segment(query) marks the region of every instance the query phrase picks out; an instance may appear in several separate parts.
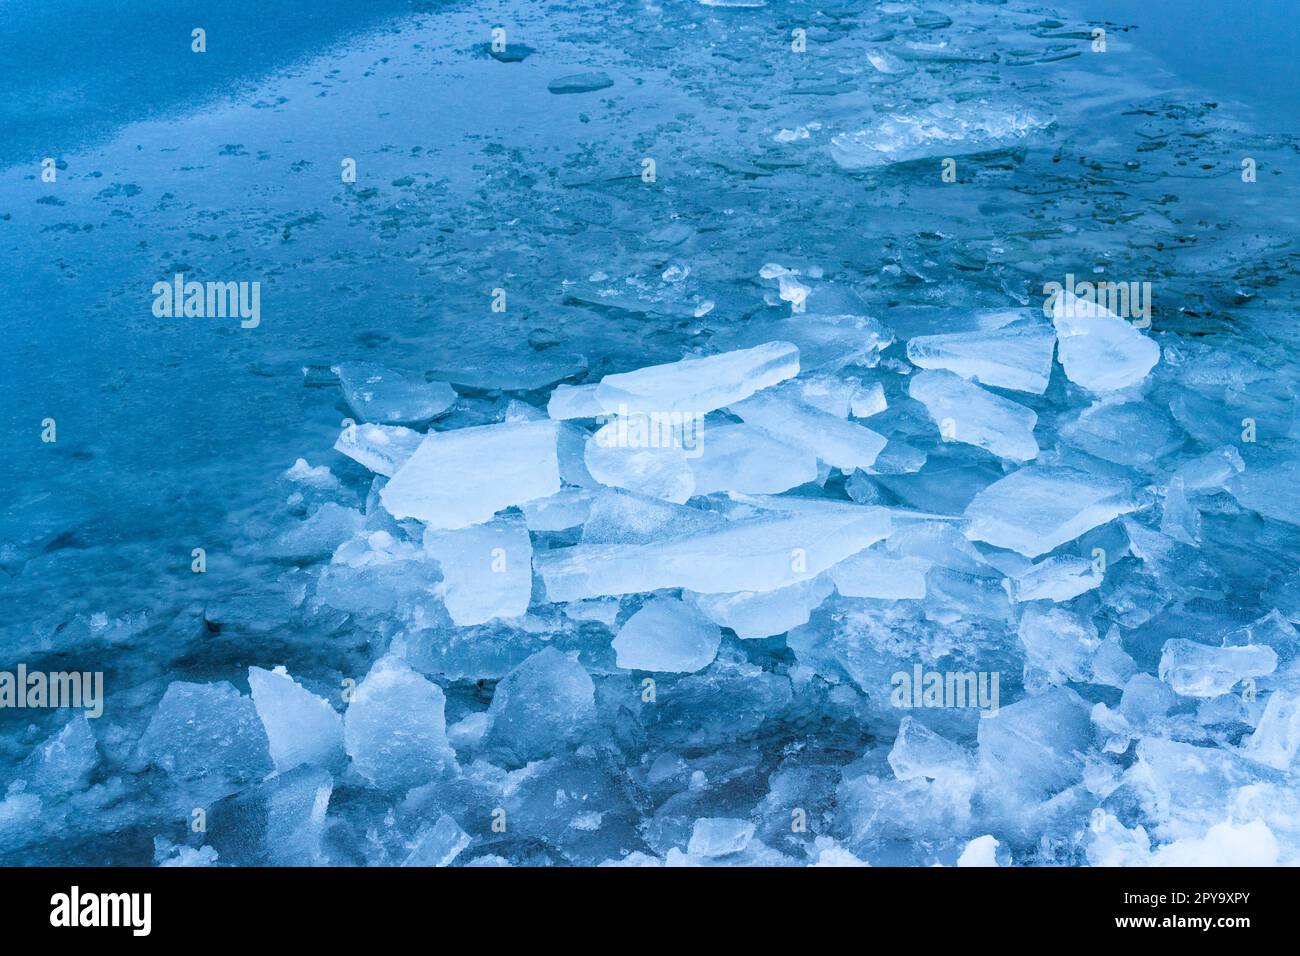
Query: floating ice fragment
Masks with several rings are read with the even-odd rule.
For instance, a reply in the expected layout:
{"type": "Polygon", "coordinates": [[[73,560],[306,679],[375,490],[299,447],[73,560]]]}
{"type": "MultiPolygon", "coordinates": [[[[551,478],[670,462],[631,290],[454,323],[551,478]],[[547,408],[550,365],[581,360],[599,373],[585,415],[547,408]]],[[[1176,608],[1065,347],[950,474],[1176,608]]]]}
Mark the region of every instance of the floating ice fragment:
{"type": "Polygon", "coordinates": [[[390,478],[414,453],[426,436],[405,426],[363,424],[344,427],[333,447],[375,473],[390,478]]]}
{"type": "Polygon", "coordinates": [[[548,83],[548,91],[557,95],[572,94],[596,91],[613,86],[613,80],[603,72],[594,71],[585,73],[568,75],[556,78],[548,83]]]}
{"type": "Polygon", "coordinates": [[[1031,558],[1046,553],[1096,527],[1138,508],[1139,504],[1128,485],[1118,480],[1061,466],[1028,466],[1017,471],[979,491],[964,511],[969,523],[965,533],[969,539],[1013,550],[1031,558]]]}
{"type": "Polygon", "coordinates": [[[139,756],[170,774],[189,781],[213,775],[238,784],[259,779],[272,769],[267,738],[252,700],[243,696],[228,682],[206,684],[175,681],[169,685],[138,744],[139,756]]]}
{"type": "Polygon", "coordinates": [[[852,416],[856,418],[865,418],[873,416],[887,410],[888,404],[882,385],[878,382],[874,382],[867,386],[862,386],[856,389],[850,401],[850,411],[852,416]]]}
{"type": "Polygon", "coordinates": [[[831,575],[838,593],[846,597],[892,600],[923,599],[927,593],[926,574],[932,563],[920,557],[904,557],[876,548],[870,548],[840,562],[832,568],[831,575]]]}
{"type": "Polygon", "coordinates": [[[1063,290],[1056,298],[1053,308],[1053,323],[1058,337],[1058,358],[1070,380],[1093,392],[1108,392],[1128,387],[1143,380],[1160,358],[1160,347],[1128,322],[1100,304],[1077,298],[1071,291],[1063,290]]]}
{"type": "Polygon", "coordinates": [[[741,401],[758,391],[797,375],[800,369],[799,349],[788,342],[770,341],[761,345],[702,357],[688,357],[679,361],[605,376],[596,387],[596,397],[606,413],[624,415],[635,414],[662,415],[675,412],[698,415],[741,401]]]}
{"type": "Polygon", "coordinates": [[[462,627],[477,625],[499,618],[515,618],[525,614],[530,601],[532,581],[532,550],[528,529],[522,517],[508,514],[482,525],[450,531],[426,530],[423,542],[425,552],[439,563],[443,578],[441,593],[449,615],[456,625],[462,627]]]}
{"type": "Polygon", "coordinates": [[[492,723],[487,736],[486,747],[507,750],[520,765],[547,757],[576,739],[595,717],[594,684],[581,664],[554,647],[548,647],[524,660],[497,684],[489,710],[492,723]]]}
{"type": "Polygon", "coordinates": [[[401,866],[440,867],[449,865],[471,842],[470,836],[464,832],[450,815],[442,814],[434,824],[421,829],[416,838],[415,845],[401,866]]]}
{"type": "Polygon", "coordinates": [[[851,473],[854,468],[869,468],[886,445],[885,438],[869,428],[826,413],[805,404],[779,396],[760,394],[732,406],[728,409],[748,423],[762,429],[780,441],[805,451],[830,465],[851,473]]]}
{"type": "Polygon", "coordinates": [[[1300,469],[1300,459],[1292,458],[1269,464],[1253,464],[1227,481],[1227,488],[1240,504],[1267,518],[1293,525],[1300,526],[1300,469]]]}
{"type": "Polygon", "coordinates": [[[1241,680],[1268,675],[1276,669],[1277,655],[1270,647],[1259,645],[1217,647],[1179,638],[1171,638],[1163,646],[1158,669],[1160,679],[1166,681],[1179,695],[1203,698],[1215,697],[1229,692],[1241,680]]]}
{"type": "Polygon", "coordinates": [[[1042,321],[1031,319],[1011,322],[994,329],[913,337],[907,344],[907,357],[912,364],[925,369],[944,369],[987,386],[1039,394],[1045,393],[1049,381],[1056,338],[1052,328],[1042,321]]]}
{"type": "Polygon", "coordinates": [[[427,783],[456,762],[446,734],[444,693],[440,687],[416,673],[401,659],[389,656],[377,661],[355,691],[344,718],[344,740],[354,768],[377,787],[387,790],[405,790],[427,783]]]}
{"type": "Polygon", "coordinates": [[[975,762],[961,747],[933,731],[911,716],[906,716],[901,720],[896,738],[887,758],[897,780],[928,779],[955,779],[971,776],[975,762]]]}
{"type": "Polygon", "coordinates": [[[909,395],[924,405],[945,439],[981,447],[1002,458],[1017,461],[1026,461],[1037,457],[1039,449],[1033,434],[1037,421],[1036,413],[1014,402],[993,394],[950,372],[944,371],[924,371],[913,376],[909,383],[909,395]]]}
{"type": "Polygon", "coordinates": [[[743,851],[749,844],[756,830],[755,824],[745,820],[732,818],[701,818],[695,822],[687,849],[689,855],[695,857],[713,858],[743,851]]]}
{"type": "Polygon", "coordinates": [[[1102,578],[1089,560],[1070,555],[1060,555],[1045,558],[1006,580],[1008,595],[1016,603],[1041,600],[1064,602],[1099,586],[1102,578]]]}
{"type": "Polygon", "coordinates": [[[800,371],[835,371],[847,365],[857,363],[873,366],[878,362],[878,353],[893,342],[893,334],[877,321],[865,316],[848,314],[828,315],[806,313],[778,319],[756,320],[723,326],[715,331],[711,344],[723,348],[742,348],[776,340],[792,343],[799,349],[800,371]]]}
{"type": "Polygon", "coordinates": [[[833,586],[824,574],[816,578],[767,592],[742,592],[730,594],[699,594],[687,592],[690,599],[715,624],[732,629],[740,639],[756,639],[776,636],[808,622],[811,614],[830,594],[833,586]]]}
{"type": "Polygon", "coordinates": [[[499,509],[552,495],[561,488],[557,451],[557,424],[549,421],[478,426],[447,432],[431,432],[380,493],[385,508],[397,518],[415,517],[438,529],[457,529],[488,521],[499,509]]]}
{"type": "Polygon", "coordinates": [[[1270,696],[1254,732],[1245,742],[1243,750],[1246,756],[1279,770],[1288,771],[1295,762],[1297,754],[1300,750],[1300,696],[1283,690],[1276,690],[1270,696]]]}
{"type": "Polygon", "coordinates": [[[552,393],[547,406],[547,413],[550,418],[559,420],[595,418],[604,414],[605,410],[596,397],[598,382],[574,386],[559,384],[552,393]]]}
{"type": "Polygon", "coordinates": [[[349,406],[360,419],[367,422],[396,425],[427,422],[449,409],[458,398],[455,390],[444,382],[426,382],[423,377],[396,371],[370,363],[345,363],[334,367],[349,406]]]}
{"type": "Polygon", "coordinates": [[[838,134],[831,140],[831,156],[842,168],[852,170],[872,168],[933,157],[978,154],[1017,146],[1030,135],[1048,126],[1051,120],[1024,109],[1010,108],[975,102],[938,103],[911,114],[898,112],[888,114],[863,130],[838,134]]]}
{"type": "Polygon", "coordinates": [[[270,755],[278,772],[285,773],[303,764],[329,769],[342,763],[344,752],[342,717],[323,699],[302,687],[280,666],[271,671],[255,666],[249,668],[248,677],[254,704],[268,738],[270,755]]]}
{"type": "Polygon", "coordinates": [[[658,597],[649,600],[623,624],[613,642],[618,666],[623,669],[662,672],[689,673],[697,671],[711,663],[716,655],[721,637],[718,626],[706,618],[695,608],[676,598],[658,597]]]}
{"type": "MultiPolygon", "coordinates": [[[[604,425],[587,440],[583,462],[594,479],[604,485],[621,488],[679,504],[686,502],[695,492],[695,480],[686,449],[682,446],[685,433],[671,427],[661,432],[647,416],[634,415],[629,419],[620,417],[604,425]]],[[[690,443],[695,444],[699,434],[692,422],[690,443]]]]}
{"type": "Polygon", "coordinates": [[[887,509],[852,505],[838,506],[809,502],[822,507],[793,515],[762,515],[729,523],[719,529],[642,544],[593,544],[540,552],[535,557],[535,567],[544,580],[550,601],[570,601],[593,597],[682,588],[703,593],[731,593],[745,591],[770,591],[813,578],[832,565],[886,537],[891,523],[887,509]]]}

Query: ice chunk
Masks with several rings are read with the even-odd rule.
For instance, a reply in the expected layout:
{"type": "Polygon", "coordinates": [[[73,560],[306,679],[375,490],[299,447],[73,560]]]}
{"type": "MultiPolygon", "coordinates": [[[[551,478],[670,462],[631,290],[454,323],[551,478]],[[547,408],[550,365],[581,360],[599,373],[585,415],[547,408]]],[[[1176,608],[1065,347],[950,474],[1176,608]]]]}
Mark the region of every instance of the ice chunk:
{"type": "Polygon", "coordinates": [[[1096,527],[1137,509],[1139,504],[1130,487],[1117,479],[1059,466],[1028,466],[1017,471],[978,492],[964,511],[969,523],[965,533],[968,538],[1016,551],[1030,558],[1044,554],[1096,527]]]}
{"type": "Polygon", "coordinates": [[[427,783],[446,769],[455,766],[455,756],[447,739],[444,708],[445,696],[441,688],[416,673],[401,659],[390,656],[377,660],[363,681],[357,686],[344,718],[344,740],[354,768],[377,787],[387,790],[405,790],[427,783]]]}
{"type": "Polygon", "coordinates": [[[1102,578],[1089,560],[1068,554],[1045,558],[1006,580],[1009,597],[1016,602],[1047,600],[1058,602],[1067,601],[1100,585],[1102,578]]]}
{"type": "Polygon", "coordinates": [[[440,867],[449,865],[471,842],[470,836],[464,832],[452,817],[443,813],[434,824],[421,829],[416,838],[414,847],[401,866],[440,867]]]}
{"type": "Polygon", "coordinates": [[[808,313],[772,320],[758,320],[726,326],[716,331],[711,343],[723,348],[753,346],[773,340],[793,343],[798,348],[800,368],[804,373],[819,370],[829,372],[856,363],[873,366],[878,362],[878,353],[893,342],[893,334],[877,321],[869,317],[849,314],[827,315],[808,313]]]}
{"type": "Polygon", "coordinates": [[[823,412],[800,402],[781,397],[761,394],[732,406],[730,410],[749,424],[762,429],[778,440],[802,450],[833,466],[851,473],[854,468],[868,468],[874,463],[887,442],[885,438],[869,428],[823,412]]]}
{"type": "Polygon", "coordinates": [[[624,623],[613,642],[619,668],[660,672],[689,673],[697,671],[711,663],[716,655],[722,637],[718,626],[706,618],[695,608],[676,598],[659,597],[650,599],[624,623]]]}
{"type": "Polygon", "coordinates": [[[528,529],[522,516],[508,514],[482,525],[451,531],[426,530],[423,543],[425,552],[439,563],[443,578],[441,593],[449,615],[457,626],[463,627],[481,624],[500,618],[516,618],[525,613],[530,602],[532,581],[532,550],[528,529]]]}
{"type": "Polygon", "coordinates": [[[927,158],[976,154],[1014,147],[1031,134],[1049,126],[1051,119],[1022,108],[1000,106],[975,101],[937,103],[914,113],[892,112],[862,130],[838,134],[831,140],[831,155],[837,164],[848,170],[868,169],[927,158]]]}
{"type": "Polygon", "coordinates": [[[558,531],[576,527],[587,521],[594,496],[592,492],[585,489],[563,488],[552,496],[525,503],[521,507],[528,529],[535,532],[558,531]]]}
{"type": "Polygon", "coordinates": [[[524,660],[497,684],[489,710],[492,723],[486,742],[486,747],[507,751],[520,764],[546,757],[578,739],[595,719],[594,684],[582,665],[556,648],[548,647],[524,660]]]}
{"type": "Polygon", "coordinates": [[[138,744],[138,751],[142,759],[181,779],[195,780],[213,775],[238,784],[260,779],[272,769],[267,738],[252,700],[243,696],[228,682],[206,684],[175,681],[169,685],[138,744]]]}
{"type": "Polygon", "coordinates": [[[1092,679],[1092,658],[1101,643],[1095,627],[1089,621],[1081,620],[1064,609],[1032,605],[1024,610],[1019,624],[1018,636],[1026,651],[1026,667],[1042,670],[1048,683],[1059,684],[1068,681],[1086,682],[1092,679]]]}
{"type": "Polygon", "coordinates": [[[603,415],[605,411],[596,396],[597,382],[574,386],[560,384],[553,391],[547,404],[547,413],[550,418],[559,420],[593,418],[603,415]]]}
{"type": "Polygon", "coordinates": [[[548,84],[548,91],[557,95],[574,94],[601,90],[613,86],[613,81],[607,74],[597,71],[567,75],[551,80],[548,84]]]}
{"type": "Polygon", "coordinates": [[[755,824],[745,820],[733,818],[701,818],[695,822],[687,849],[689,855],[695,857],[713,858],[741,852],[748,846],[756,830],[755,824]]]}
{"type": "Polygon", "coordinates": [[[1296,493],[1300,485],[1300,460],[1289,459],[1266,465],[1252,465],[1230,479],[1226,487],[1242,506],[1250,509],[1265,517],[1300,527],[1300,493],[1296,493]]]}
{"type": "Polygon", "coordinates": [[[969,841],[957,860],[957,867],[995,867],[999,865],[997,855],[1000,848],[999,841],[991,835],[984,835],[969,841]]]}
{"type": "Polygon", "coordinates": [[[1171,638],[1164,644],[1158,668],[1158,677],[1168,683],[1179,695],[1206,698],[1215,697],[1229,692],[1242,680],[1271,674],[1277,666],[1277,655],[1271,648],[1261,645],[1217,647],[1180,638],[1171,638]]]}
{"type": "Polygon", "coordinates": [[[448,432],[432,432],[383,489],[380,496],[385,508],[397,518],[415,517],[438,529],[458,529],[487,521],[500,509],[551,495],[560,489],[556,422],[545,421],[472,427],[448,432]]]}
{"type": "Polygon", "coordinates": [[[1056,338],[1051,327],[1039,320],[1010,322],[1000,328],[914,337],[907,342],[907,358],[913,364],[924,369],[944,369],[987,386],[1039,394],[1045,393],[1049,381],[1056,338]]]}
{"type": "Polygon", "coordinates": [[[1254,732],[1245,742],[1243,752],[1252,759],[1284,771],[1289,770],[1295,762],[1297,754],[1300,750],[1300,696],[1278,689],[1271,694],[1254,732]]]}
{"type": "Polygon", "coordinates": [[[980,720],[978,730],[980,772],[986,790],[1010,794],[1016,805],[1042,801],[1079,781],[1084,773],[1082,754],[1088,751],[1092,735],[1088,705],[1069,688],[1055,687],[1043,693],[1002,707],[995,718],[980,720]]]}
{"type": "Polygon", "coordinates": [[[1174,451],[1183,443],[1184,436],[1166,412],[1145,402],[1120,402],[1106,401],[1094,405],[1080,412],[1076,419],[1061,426],[1058,433],[1064,441],[1099,458],[1124,465],[1145,468],[1174,451]],[[1141,440],[1134,440],[1134,436],[1141,436],[1141,440]]]}
{"type": "Polygon", "coordinates": [[[850,400],[850,414],[856,418],[865,418],[873,416],[887,410],[888,404],[882,385],[878,382],[874,382],[869,385],[857,387],[850,400]]]}
{"type": "Polygon", "coordinates": [[[307,690],[295,681],[282,666],[270,671],[254,666],[249,668],[248,678],[254,704],[268,738],[270,754],[277,771],[285,773],[303,764],[330,769],[342,763],[344,754],[342,717],[323,699],[307,690]]]}
{"type": "Polygon", "coordinates": [[[344,427],[334,445],[334,449],[356,461],[376,474],[391,477],[411,456],[426,437],[421,433],[406,427],[363,423],[344,427]]]}
{"type": "Polygon", "coordinates": [[[392,370],[370,363],[346,363],[334,367],[349,406],[358,417],[367,422],[397,425],[427,422],[446,411],[456,401],[457,392],[445,382],[426,382],[422,377],[392,370]]]}
{"type": "Polygon", "coordinates": [[[688,463],[694,477],[694,494],[703,495],[724,491],[757,494],[775,494],[817,480],[817,457],[807,450],[779,441],[760,428],[747,424],[736,424],[710,428],[704,433],[703,451],[700,457],[690,459],[688,463]]]}
{"type": "Polygon", "coordinates": [[[1033,434],[1037,421],[1036,413],[1016,403],[991,393],[950,372],[944,371],[924,371],[913,376],[909,384],[909,396],[924,404],[944,439],[981,447],[1002,458],[1018,461],[1027,461],[1037,457],[1039,449],[1033,434]]]}
{"type": "Polygon", "coordinates": [[[778,341],[704,357],[687,357],[677,362],[604,376],[594,394],[606,413],[619,415],[680,413],[701,414],[739,402],[760,390],[797,375],[800,369],[798,348],[790,343],[778,341]]]}
{"type": "Polygon", "coordinates": [[[832,583],[824,574],[816,578],[767,592],[744,592],[729,594],[699,594],[688,592],[689,597],[704,614],[717,625],[730,628],[742,639],[755,639],[776,636],[808,622],[811,614],[832,592],[832,583]]]}
{"type": "Polygon", "coordinates": [[[1077,298],[1071,291],[1063,290],[1056,298],[1053,307],[1053,323],[1058,337],[1058,357],[1069,379],[1092,392],[1104,392],[1122,389],[1142,381],[1161,357],[1159,346],[1128,322],[1100,304],[1077,298]]]}
{"type": "Polygon", "coordinates": [[[898,555],[875,548],[869,548],[835,565],[831,572],[836,591],[846,597],[892,600],[921,599],[927,594],[926,574],[932,564],[924,558],[898,555]]]}
{"type": "Polygon", "coordinates": [[[810,501],[819,507],[801,513],[759,516],[732,522],[716,530],[643,544],[583,545],[537,553],[534,561],[551,601],[569,601],[595,597],[681,588],[703,593],[731,593],[743,591],[770,591],[813,578],[832,565],[886,537],[891,521],[887,509],[853,505],[837,506],[810,501]]]}
{"type": "Polygon", "coordinates": [[[635,415],[629,417],[620,417],[604,425],[587,440],[583,460],[591,476],[604,485],[621,488],[680,504],[688,500],[694,492],[694,476],[680,437],[673,434],[673,428],[662,434],[647,416],[635,415]]]}
{"type": "Polygon", "coordinates": [[[90,775],[99,761],[95,737],[85,714],[73,718],[59,731],[36,747],[19,768],[17,777],[26,783],[26,791],[43,795],[60,796],[85,791],[90,775]]]}
{"type": "Polygon", "coordinates": [[[1186,462],[1176,470],[1170,481],[1177,479],[1182,481],[1185,491],[1189,493],[1222,490],[1230,479],[1244,470],[1245,464],[1236,448],[1229,445],[1186,462]]]}
{"type": "Polygon", "coordinates": [[[901,720],[895,741],[887,759],[897,779],[906,781],[920,778],[959,780],[972,774],[975,762],[961,747],[933,731],[911,716],[906,716],[901,720]]]}

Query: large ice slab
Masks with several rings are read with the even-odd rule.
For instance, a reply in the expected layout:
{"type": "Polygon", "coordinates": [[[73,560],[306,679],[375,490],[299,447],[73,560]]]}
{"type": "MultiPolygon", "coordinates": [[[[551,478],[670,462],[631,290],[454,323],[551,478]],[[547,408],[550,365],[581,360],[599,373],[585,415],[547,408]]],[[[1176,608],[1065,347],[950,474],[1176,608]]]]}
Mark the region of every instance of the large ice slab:
{"type": "Polygon", "coordinates": [[[277,771],[283,774],[303,764],[328,769],[341,765],[344,758],[343,717],[324,699],[312,693],[295,681],[282,666],[269,670],[254,666],[249,668],[248,678],[254,704],[269,741],[270,754],[277,771]]]}
{"type": "Polygon", "coordinates": [[[679,361],[605,376],[596,387],[595,397],[607,413],[620,415],[677,413],[702,414],[738,402],[760,390],[799,374],[799,349],[791,343],[775,341],[753,347],[701,357],[688,357],[679,361]]]}
{"type": "Polygon", "coordinates": [[[1058,337],[1058,358],[1070,380],[1093,392],[1107,392],[1129,387],[1143,380],[1161,357],[1159,346],[1128,322],[1100,304],[1077,298],[1071,291],[1063,290],[1053,303],[1053,323],[1058,337]]]}
{"type": "Polygon", "coordinates": [[[824,574],[815,578],[771,591],[712,594],[687,593],[691,601],[714,623],[732,629],[740,639],[758,639],[779,635],[808,622],[811,614],[834,590],[831,581],[824,574]]]}
{"type": "Polygon", "coordinates": [[[397,518],[414,517],[438,529],[457,529],[488,521],[498,510],[554,494],[561,486],[557,448],[557,424],[549,420],[480,426],[430,434],[381,491],[383,506],[397,518]]]}
{"type": "Polygon", "coordinates": [[[482,525],[448,531],[426,530],[423,542],[424,551],[439,563],[443,577],[441,593],[449,615],[455,624],[462,627],[482,624],[498,618],[517,618],[526,612],[530,601],[532,581],[532,551],[528,528],[523,517],[509,513],[482,525]]]}
{"type": "Polygon", "coordinates": [[[907,342],[907,357],[912,364],[925,369],[944,369],[984,385],[1043,395],[1049,382],[1056,339],[1053,329],[1043,321],[1030,319],[1010,322],[998,328],[914,337],[907,342]]]}
{"type": "Polygon", "coordinates": [[[955,441],[986,449],[998,457],[1016,461],[1026,461],[1038,457],[1039,448],[1033,433],[1037,420],[1036,412],[987,391],[959,376],[947,371],[923,371],[914,375],[909,382],[909,396],[923,404],[945,440],[955,441]]]}
{"type": "Polygon", "coordinates": [[[426,382],[423,377],[390,369],[371,363],[345,363],[334,367],[349,406],[360,419],[367,422],[396,425],[427,422],[448,410],[458,397],[456,391],[445,382],[426,382]]]}
{"type": "Polygon", "coordinates": [[[745,423],[762,429],[778,440],[802,450],[833,466],[850,473],[855,468],[870,468],[888,441],[883,436],[865,426],[840,418],[784,396],[760,394],[730,407],[730,411],[743,419],[745,423]]]}
{"type": "Polygon", "coordinates": [[[659,672],[692,673],[708,665],[716,656],[721,637],[719,628],[691,605],[676,598],[656,597],[650,599],[623,624],[613,642],[618,666],[627,669],[659,672]]]}
{"type": "Polygon", "coordinates": [[[716,530],[643,544],[582,545],[537,553],[534,562],[552,602],[679,588],[711,594],[747,591],[770,591],[813,578],[831,566],[888,535],[891,517],[886,509],[864,506],[840,506],[810,501],[813,506],[799,513],[761,515],[732,522],[716,530]]]}
{"type": "Polygon", "coordinates": [[[1027,466],[988,486],[977,494],[964,511],[968,522],[965,533],[968,538],[1016,551],[1030,558],[1044,554],[1096,527],[1137,509],[1140,503],[1129,485],[1117,479],[1062,466],[1027,466]]]}
{"type": "Polygon", "coordinates": [[[1049,125],[1052,119],[1023,108],[1002,106],[981,102],[942,102],[911,113],[895,112],[886,114],[864,129],[838,134],[831,141],[831,154],[837,165],[850,170],[869,169],[928,158],[975,154],[1014,147],[1027,137],[1049,125]]]}

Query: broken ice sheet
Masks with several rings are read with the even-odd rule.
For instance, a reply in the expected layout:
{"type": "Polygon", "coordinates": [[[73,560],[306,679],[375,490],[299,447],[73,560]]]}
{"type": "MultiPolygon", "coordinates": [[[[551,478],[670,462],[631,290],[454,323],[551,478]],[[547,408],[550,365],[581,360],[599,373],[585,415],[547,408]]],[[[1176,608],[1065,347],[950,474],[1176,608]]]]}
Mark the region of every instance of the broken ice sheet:
{"type": "Polygon", "coordinates": [[[800,350],[789,342],[771,341],[754,347],[700,357],[688,357],[679,361],[605,376],[596,386],[595,397],[606,413],[626,416],[631,414],[662,415],[675,412],[698,415],[741,401],[758,391],[797,375],[800,369],[800,350]]]}
{"type": "Polygon", "coordinates": [[[1117,517],[1137,509],[1140,503],[1130,486],[1117,479],[1060,466],[1027,466],[990,485],[978,493],[965,509],[967,538],[1016,551],[1031,558],[1044,554],[1117,517]]]}
{"type": "Polygon", "coordinates": [[[985,385],[1042,395],[1047,390],[1056,340],[1054,330],[1045,321],[1013,312],[996,314],[988,320],[990,327],[974,331],[920,336],[910,339],[907,344],[907,358],[913,364],[924,369],[944,369],[985,385]]]}
{"type": "Polygon", "coordinates": [[[353,412],[364,422],[393,425],[413,424],[426,422],[445,412],[456,401],[457,393],[444,382],[426,382],[422,376],[393,370],[370,363],[345,363],[332,368],[338,377],[346,399],[353,412]]]}
{"type": "Polygon", "coordinates": [[[443,577],[440,592],[452,621],[459,626],[471,626],[502,618],[516,618],[525,613],[530,602],[532,582],[532,549],[528,529],[522,516],[507,514],[485,524],[450,531],[426,530],[423,541],[424,552],[438,562],[443,577]]]}
{"type": "Polygon", "coordinates": [[[705,495],[723,491],[731,491],[753,494],[775,494],[817,480],[817,457],[807,449],[782,442],[756,426],[742,423],[707,426],[701,431],[701,454],[686,461],[694,477],[694,494],[705,495]]]}
{"type": "Polygon", "coordinates": [[[268,670],[254,666],[249,668],[248,678],[254,703],[268,738],[270,754],[278,772],[284,773],[304,764],[330,769],[342,764],[344,753],[342,717],[323,699],[304,688],[289,675],[284,667],[268,670]]]}
{"type": "Polygon", "coordinates": [[[976,102],[961,103],[938,103],[912,113],[892,112],[863,129],[838,134],[831,140],[831,156],[840,167],[851,171],[928,158],[977,154],[1016,146],[1028,137],[1046,128],[1052,119],[1028,109],[976,102]]]}
{"type": "Polygon", "coordinates": [[[1063,290],[1057,297],[1053,306],[1053,322],[1058,338],[1058,357],[1069,379],[1092,392],[1109,392],[1135,385],[1144,379],[1160,358],[1159,346],[1130,323],[1100,304],[1077,298],[1071,291],[1063,290]]]}
{"type": "Polygon", "coordinates": [[[945,440],[961,442],[983,448],[999,457],[1016,461],[1026,461],[1038,457],[1039,448],[1033,434],[1037,419],[1036,413],[1016,403],[987,391],[948,371],[923,371],[911,377],[909,384],[909,395],[923,404],[945,440]]]}
{"type": "Polygon", "coordinates": [[[344,740],[354,769],[378,788],[389,790],[404,790],[427,783],[446,770],[456,765],[456,758],[447,738],[445,716],[445,694],[441,688],[410,669],[404,661],[391,657],[379,659],[355,690],[344,717],[344,740]]]}
{"type": "Polygon", "coordinates": [[[400,426],[365,424],[344,426],[333,448],[346,455],[376,474],[388,477],[392,477],[417,449],[425,438],[420,432],[400,426]]]}
{"type": "Polygon", "coordinates": [[[719,628],[694,607],[676,598],[657,597],[650,599],[623,624],[613,642],[619,667],[631,670],[683,673],[695,672],[710,664],[716,655],[721,636],[719,628]]]}
{"type": "Polygon", "coordinates": [[[730,411],[743,419],[745,423],[762,429],[779,441],[794,446],[833,466],[849,472],[856,468],[869,468],[887,443],[884,437],[865,426],[839,418],[798,401],[781,396],[760,394],[730,407],[730,411]]]}
{"type": "Polygon", "coordinates": [[[620,417],[604,425],[587,440],[584,453],[584,462],[588,471],[596,481],[607,486],[621,488],[679,504],[687,501],[695,491],[695,478],[686,452],[680,440],[671,430],[666,434],[655,428],[648,416],[634,415],[629,418],[620,417]]]}
{"type": "Polygon", "coordinates": [[[549,421],[478,426],[445,432],[431,432],[380,493],[385,508],[397,518],[414,517],[437,529],[458,529],[487,521],[500,509],[552,495],[560,489],[557,424],[549,421]]]}

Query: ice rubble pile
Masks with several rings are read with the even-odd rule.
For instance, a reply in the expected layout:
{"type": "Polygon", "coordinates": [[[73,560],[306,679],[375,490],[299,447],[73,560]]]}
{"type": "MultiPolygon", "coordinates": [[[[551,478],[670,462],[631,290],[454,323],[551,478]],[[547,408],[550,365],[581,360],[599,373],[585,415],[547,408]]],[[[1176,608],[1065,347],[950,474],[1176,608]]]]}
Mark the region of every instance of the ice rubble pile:
{"type": "MultiPolygon", "coordinates": [[[[358,678],[291,674],[271,660],[248,670],[249,696],[229,683],[172,683],[134,746],[137,770],[161,774],[160,802],[181,816],[206,807],[207,835],[160,834],[159,863],[606,864],[1300,863],[1295,771],[1300,738],[1296,579],[1239,553],[1242,540],[1294,536],[1294,466],[1276,450],[1231,440],[1236,413],[1213,399],[1239,360],[1177,344],[1166,351],[1119,316],[1065,297],[1050,320],[1032,311],[975,314],[961,330],[896,339],[887,327],[863,316],[807,314],[722,329],[711,352],[513,395],[466,390],[371,366],[336,369],[349,412],[331,468],[298,463],[287,476],[309,515],[266,548],[311,569],[300,599],[309,618],[337,626],[340,613],[368,637],[358,678]],[[899,676],[996,675],[995,696],[960,702],[897,692],[899,676]]],[[[96,747],[80,719],[36,751],[3,807],[11,819],[39,811],[41,794],[93,771],[96,747]]]]}

